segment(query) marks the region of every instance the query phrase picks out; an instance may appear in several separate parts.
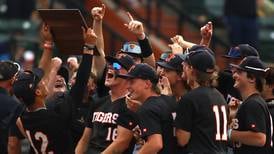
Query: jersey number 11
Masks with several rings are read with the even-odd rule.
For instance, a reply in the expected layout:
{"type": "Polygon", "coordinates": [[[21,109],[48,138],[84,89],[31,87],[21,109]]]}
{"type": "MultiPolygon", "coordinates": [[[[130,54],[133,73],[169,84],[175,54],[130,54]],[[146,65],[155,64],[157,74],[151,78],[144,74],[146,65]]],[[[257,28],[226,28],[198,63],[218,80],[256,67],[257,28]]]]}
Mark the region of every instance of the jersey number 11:
{"type": "Polygon", "coordinates": [[[216,105],[214,105],[213,108],[213,112],[215,113],[216,127],[216,141],[227,141],[227,116],[226,109],[225,105],[220,106],[216,105]],[[221,122],[219,108],[220,108],[220,111],[221,109],[223,119],[221,120],[224,122],[221,122]],[[221,123],[223,124],[223,132],[221,135],[221,123]]]}

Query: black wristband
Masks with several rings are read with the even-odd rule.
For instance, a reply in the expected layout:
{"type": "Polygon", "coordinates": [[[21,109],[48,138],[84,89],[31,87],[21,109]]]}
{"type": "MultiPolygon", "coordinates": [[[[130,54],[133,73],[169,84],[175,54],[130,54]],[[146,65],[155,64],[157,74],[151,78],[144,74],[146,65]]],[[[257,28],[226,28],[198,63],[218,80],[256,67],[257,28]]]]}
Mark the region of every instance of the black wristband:
{"type": "Polygon", "coordinates": [[[85,44],[83,48],[85,50],[93,50],[94,51],[92,55],[98,55],[96,56],[100,55],[96,46],[94,45],[89,45],[85,44]]]}
{"type": "Polygon", "coordinates": [[[138,40],[139,45],[140,45],[141,50],[141,54],[143,58],[146,58],[152,55],[153,51],[152,52],[152,48],[147,37],[144,37],[146,38],[142,40],[138,40]]]}

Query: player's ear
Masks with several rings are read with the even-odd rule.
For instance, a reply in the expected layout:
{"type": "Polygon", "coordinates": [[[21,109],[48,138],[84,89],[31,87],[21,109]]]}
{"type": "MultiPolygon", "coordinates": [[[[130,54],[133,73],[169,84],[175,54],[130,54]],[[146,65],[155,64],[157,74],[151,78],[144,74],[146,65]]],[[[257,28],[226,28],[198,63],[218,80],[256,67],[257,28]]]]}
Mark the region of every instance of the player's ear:
{"type": "Polygon", "coordinates": [[[152,84],[150,80],[145,80],[145,88],[147,89],[152,87],[152,84]]]}
{"type": "Polygon", "coordinates": [[[35,95],[38,96],[40,96],[42,94],[40,89],[36,89],[35,91],[35,95]]]}

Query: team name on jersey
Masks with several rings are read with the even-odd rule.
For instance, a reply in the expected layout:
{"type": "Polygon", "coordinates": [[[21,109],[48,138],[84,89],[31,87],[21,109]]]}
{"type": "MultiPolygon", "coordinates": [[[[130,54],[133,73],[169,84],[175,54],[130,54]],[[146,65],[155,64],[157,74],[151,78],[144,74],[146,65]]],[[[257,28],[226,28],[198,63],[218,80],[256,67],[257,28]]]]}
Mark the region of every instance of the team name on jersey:
{"type": "Polygon", "coordinates": [[[94,111],[93,116],[92,122],[108,123],[116,124],[116,120],[118,119],[119,115],[120,114],[115,113],[107,112],[109,113],[99,112],[95,112],[94,111]]]}

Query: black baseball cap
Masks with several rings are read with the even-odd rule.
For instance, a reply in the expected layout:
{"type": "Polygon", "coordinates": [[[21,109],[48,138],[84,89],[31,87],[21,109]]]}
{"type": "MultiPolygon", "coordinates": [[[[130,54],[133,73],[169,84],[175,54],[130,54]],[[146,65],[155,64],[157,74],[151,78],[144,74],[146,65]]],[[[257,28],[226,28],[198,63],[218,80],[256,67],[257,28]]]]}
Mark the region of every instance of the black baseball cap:
{"type": "Polygon", "coordinates": [[[165,60],[166,61],[158,62],[157,63],[158,65],[166,69],[173,70],[178,72],[182,72],[182,65],[181,65],[184,60],[178,55],[170,54],[169,55],[165,60]]]}
{"type": "Polygon", "coordinates": [[[189,49],[189,53],[186,56],[184,62],[186,62],[194,68],[202,72],[209,73],[213,73],[215,70],[215,66],[216,62],[215,61],[214,52],[210,49],[204,46],[195,46],[189,49]]]}
{"type": "Polygon", "coordinates": [[[128,70],[135,64],[133,58],[131,56],[127,55],[122,55],[116,58],[111,56],[107,56],[104,58],[108,61],[107,62],[111,63],[115,63],[115,62],[120,64],[121,66],[127,70],[128,70]]]}
{"type": "Polygon", "coordinates": [[[43,78],[44,72],[42,69],[38,68],[34,68],[33,70],[29,70],[22,72],[20,72],[18,76],[13,85],[13,92],[17,98],[23,102],[26,106],[32,105],[34,103],[35,97],[35,91],[38,84],[41,80],[43,78]]]}
{"type": "Polygon", "coordinates": [[[248,44],[241,44],[237,46],[230,49],[230,50],[227,54],[227,55],[222,56],[226,58],[237,59],[242,59],[248,56],[255,56],[259,57],[259,54],[257,50],[253,47],[248,44]]]}
{"type": "Polygon", "coordinates": [[[62,76],[65,80],[66,84],[68,83],[69,77],[69,70],[67,66],[65,65],[61,65],[61,66],[58,71],[57,74],[58,75],[62,76]]]}
{"type": "Polygon", "coordinates": [[[16,72],[17,74],[20,70],[20,66],[19,64],[12,61],[1,61],[0,64],[0,81],[4,81],[9,80],[16,75],[16,72]]]}
{"type": "Polygon", "coordinates": [[[132,67],[129,71],[128,74],[123,75],[119,75],[119,77],[124,78],[132,79],[137,78],[146,80],[150,80],[152,82],[150,83],[157,84],[158,82],[158,76],[156,72],[152,67],[147,64],[143,63],[139,64],[137,64],[132,67]]]}
{"type": "Polygon", "coordinates": [[[231,64],[230,65],[230,66],[243,71],[252,73],[256,75],[262,76],[266,75],[266,74],[269,69],[259,58],[260,57],[252,56],[248,56],[243,59],[239,65],[231,64]]]}

